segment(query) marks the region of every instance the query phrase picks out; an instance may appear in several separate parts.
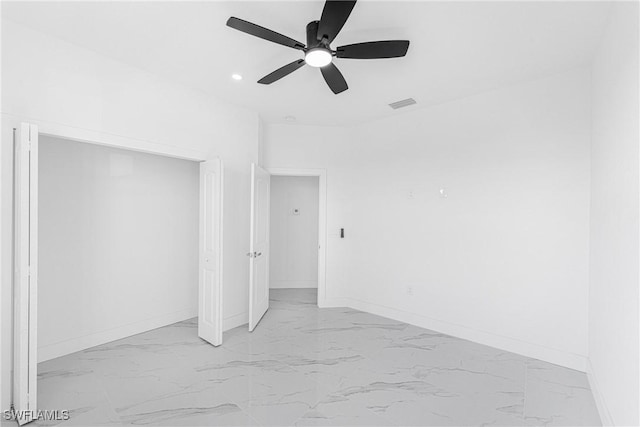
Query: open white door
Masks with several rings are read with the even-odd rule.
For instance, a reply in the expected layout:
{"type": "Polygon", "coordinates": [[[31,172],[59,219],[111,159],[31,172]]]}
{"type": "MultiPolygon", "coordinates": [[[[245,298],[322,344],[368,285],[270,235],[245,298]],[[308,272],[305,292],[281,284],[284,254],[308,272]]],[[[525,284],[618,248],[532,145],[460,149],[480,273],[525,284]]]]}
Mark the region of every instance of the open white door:
{"type": "Polygon", "coordinates": [[[198,336],[215,346],[222,344],[223,321],[222,312],[222,262],[223,172],[222,161],[217,159],[200,163],[200,213],[199,244],[199,299],[198,336]]]}
{"type": "Polygon", "coordinates": [[[33,421],[33,416],[37,410],[37,288],[38,266],[37,262],[38,248],[38,130],[37,126],[23,122],[18,130],[15,148],[15,214],[14,281],[14,358],[13,407],[20,425],[33,421]]]}
{"type": "Polygon", "coordinates": [[[250,250],[248,255],[250,259],[249,324],[249,331],[253,331],[269,307],[269,228],[270,194],[270,173],[252,163],[251,176],[252,180],[251,189],[251,213],[250,236],[250,250]]]}

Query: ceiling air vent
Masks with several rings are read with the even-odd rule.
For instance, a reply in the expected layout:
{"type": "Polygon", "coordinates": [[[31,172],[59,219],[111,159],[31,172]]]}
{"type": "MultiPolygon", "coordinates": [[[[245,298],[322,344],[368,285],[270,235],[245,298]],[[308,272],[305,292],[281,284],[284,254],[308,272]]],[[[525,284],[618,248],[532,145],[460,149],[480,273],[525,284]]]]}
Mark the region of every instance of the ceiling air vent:
{"type": "Polygon", "coordinates": [[[398,109],[412,105],[416,104],[416,101],[412,98],[408,98],[406,99],[394,102],[388,105],[393,109],[398,109]]]}

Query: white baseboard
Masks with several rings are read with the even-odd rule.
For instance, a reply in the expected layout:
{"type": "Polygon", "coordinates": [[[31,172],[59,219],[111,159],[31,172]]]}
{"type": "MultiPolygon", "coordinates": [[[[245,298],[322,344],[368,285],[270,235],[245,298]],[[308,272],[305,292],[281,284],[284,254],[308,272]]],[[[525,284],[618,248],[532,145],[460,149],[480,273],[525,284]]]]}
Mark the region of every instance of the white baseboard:
{"type": "MultiPolygon", "coordinates": [[[[611,425],[612,421],[605,402],[600,394],[594,373],[588,366],[586,357],[490,333],[400,310],[351,298],[326,298],[318,303],[321,308],[347,307],[396,320],[464,339],[541,360],[587,373],[602,420],[605,425],[611,425]]],[[[154,329],[197,316],[197,309],[190,308],[137,322],[109,330],[45,346],[38,348],[38,361],[41,362],[154,329]]],[[[248,312],[243,312],[224,319],[223,330],[226,331],[248,323],[248,312]]]]}
{"type": "Polygon", "coordinates": [[[318,300],[318,306],[321,308],[330,308],[349,307],[349,303],[350,299],[348,298],[326,298],[318,300]]]}
{"type": "Polygon", "coordinates": [[[317,280],[315,281],[270,281],[269,285],[271,289],[276,289],[297,288],[317,288],[318,284],[317,280]]]}
{"type": "Polygon", "coordinates": [[[611,426],[615,425],[614,422],[603,395],[601,393],[598,381],[597,376],[594,371],[590,361],[587,361],[587,376],[589,383],[600,417],[603,426],[611,426]]]}
{"type": "Polygon", "coordinates": [[[67,340],[60,342],[38,347],[38,362],[42,362],[79,351],[151,330],[195,317],[197,317],[197,308],[188,308],[174,312],[161,315],[111,329],[67,340]]]}
{"type": "Polygon", "coordinates": [[[527,342],[467,327],[388,307],[351,298],[346,298],[332,301],[325,301],[325,303],[343,303],[345,304],[327,306],[344,306],[407,323],[456,337],[518,354],[580,371],[585,372],[587,367],[587,358],[582,355],[570,353],[532,343],[527,342]]]}
{"type": "Polygon", "coordinates": [[[249,320],[248,317],[248,312],[244,312],[225,318],[223,321],[223,331],[227,331],[234,328],[247,324],[249,320]]]}

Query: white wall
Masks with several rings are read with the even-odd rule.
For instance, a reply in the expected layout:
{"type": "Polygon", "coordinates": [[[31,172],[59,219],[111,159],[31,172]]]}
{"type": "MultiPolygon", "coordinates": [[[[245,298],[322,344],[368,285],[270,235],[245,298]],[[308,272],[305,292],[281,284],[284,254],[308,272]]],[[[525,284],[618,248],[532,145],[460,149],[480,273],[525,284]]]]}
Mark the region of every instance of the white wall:
{"type": "Polygon", "coordinates": [[[1,190],[2,208],[0,225],[2,232],[2,339],[1,407],[8,408],[10,380],[11,340],[10,259],[11,241],[3,237],[11,235],[11,127],[20,121],[30,121],[52,123],[124,137],[207,152],[222,157],[225,167],[224,274],[225,326],[230,327],[247,321],[248,297],[248,272],[247,259],[250,188],[249,164],[258,157],[258,118],[255,113],[220,102],[206,94],[182,87],[145,72],[7,21],[2,22],[2,111],[4,115],[0,153],[2,164],[1,190]]]}
{"type": "Polygon", "coordinates": [[[270,167],[327,168],[328,207],[327,304],[352,306],[581,370],[586,368],[587,332],[590,130],[590,70],[581,69],[400,115],[348,129],[283,125],[268,126],[265,138],[265,164],[270,167]],[[346,239],[338,239],[339,228],[345,227],[346,239]],[[439,188],[446,188],[447,198],[440,197],[439,188]]]}
{"type": "Polygon", "coordinates": [[[318,210],[319,182],[318,177],[271,176],[270,248],[270,288],[318,288],[318,210]],[[296,208],[297,214],[293,213],[296,208]]]}
{"type": "Polygon", "coordinates": [[[640,386],[639,319],[639,224],[640,216],[639,197],[640,129],[639,86],[639,8],[637,2],[616,2],[613,6],[607,29],[596,55],[593,67],[593,87],[590,249],[589,339],[590,379],[603,422],[618,425],[639,425],[640,386]]]}
{"type": "Polygon", "coordinates": [[[40,362],[137,332],[137,327],[129,331],[130,326],[148,322],[168,323],[197,315],[198,285],[199,163],[195,162],[83,143],[44,137],[40,139],[39,164],[39,268],[38,295],[38,357],[40,362]]]}

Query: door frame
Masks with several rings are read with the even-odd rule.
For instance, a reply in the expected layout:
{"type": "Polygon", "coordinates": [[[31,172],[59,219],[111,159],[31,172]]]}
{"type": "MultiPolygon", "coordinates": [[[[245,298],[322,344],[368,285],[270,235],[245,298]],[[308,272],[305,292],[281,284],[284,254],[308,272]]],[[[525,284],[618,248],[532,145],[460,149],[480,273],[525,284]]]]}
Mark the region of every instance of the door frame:
{"type": "Polygon", "coordinates": [[[273,176],[311,177],[318,177],[319,186],[318,207],[318,291],[317,302],[319,307],[326,307],[326,271],[327,235],[326,214],[327,208],[326,169],[306,168],[265,168],[273,176]]]}
{"type": "Polygon", "coordinates": [[[218,156],[210,156],[206,153],[201,151],[139,139],[131,138],[118,135],[52,123],[29,120],[23,120],[29,123],[37,125],[39,130],[39,135],[92,144],[97,145],[101,145],[133,151],[159,155],[175,158],[200,162],[216,158],[218,156]]]}
{"type": "MultiPolygon", "coordinates": [[[[95,131],[71,126],[37,120],[33,120],[2,113],[2,131],[20,128],[24,122],[36,126],[40,137],[44,136],[97,145],[101,145],[128,150],[199,162],[217,159],[220,157],[202,151],[153,142],[146,140],[131,138],[99,131],[95,131]]],[[[12,316],[12,323],[11,330],[14,335],[20,332],[15,329],[19,327],[12,316]]],[[[12,293],[12,311],[14,310],[15,298],[13,291],[15,284],[11,283],[12,293]]],[[[17,360],[12,360],[11,375],[11,381],[13,381],[14,369],[17,360]]],[[[12,406],[15,398],[13,395],[14,389],[12,385],[10,402],[12,406]]],[[[16,235],[12,235],[12,252],[15,244],[16,235]]],[[[15,176],[17,166],[15,164],[10,176],[15,176]]],[[[220,279],[220,294],[224,286],[223,279],[220,279]]],[[[11,269],[13,270],[14,257],[13,252],[11,258],[11,269]]],[[[222,316],[222,301],[220,301],[218,308],[222,316]]],[[[37,323],[33,327],[37,338],[37,323]]],[[[12,206],[12,215],[15,216],[15,206],[12,206]]],[[[12,355],[14,343],[12,339],[12,355]]],[[[12,187],[16,184],[12,183],[12,187]]],[[[223,256],[221,252],[221,260],[223,256]]]]}

